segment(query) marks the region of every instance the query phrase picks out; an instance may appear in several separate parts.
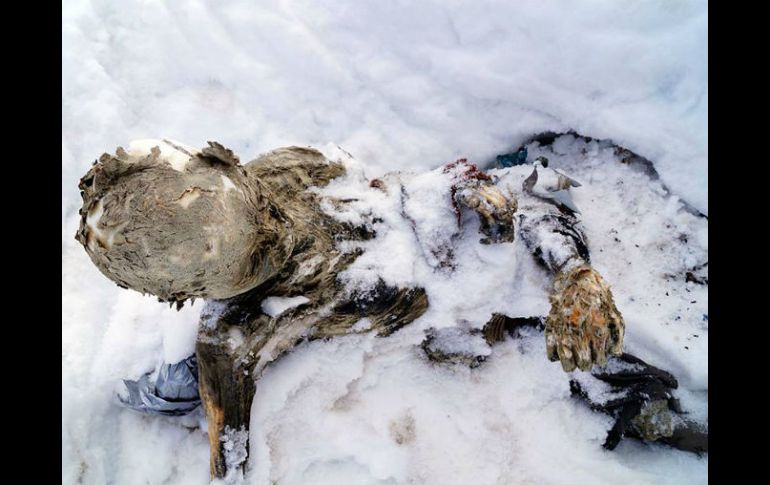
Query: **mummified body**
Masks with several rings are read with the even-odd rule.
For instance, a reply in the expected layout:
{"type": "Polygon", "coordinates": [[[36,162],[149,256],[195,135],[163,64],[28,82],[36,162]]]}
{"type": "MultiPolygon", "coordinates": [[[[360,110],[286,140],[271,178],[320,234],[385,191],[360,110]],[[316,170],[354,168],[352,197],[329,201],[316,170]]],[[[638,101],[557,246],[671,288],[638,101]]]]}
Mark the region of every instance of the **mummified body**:
{"type": "MultiPolygon", "coordinates": [[[[200,391],[209,427],[212,476],[222,477],[241,463],[229,463],[223,451],[223,435],[247,431],[255,382],[266,365],[302,341],[368,330],[384,336],[417,319],[428,307],[428,298],[421,288],[395,288],[382,283],[367,292],[348,291],[336,277],[361,254],[357,251],[341,251],[340,242],[373,238],[371,227],[340,222],[321,209],[323,204],[346,204],[343,199],[324,199],[314,190],[345,174],[344,165],[329,161],[316,150],[294,147],[278,149],[242,166],[232,152],[215,143],[200,151],[165,141],[112,155],[104,154],[80,182],[84,203],[77,237],[99,269],[118,285],[158,296],[160,300],[181,305],[186,299],[206,298],[196,349],[200,391]],[[268,297],[303,297],[303,303],[281,313],[263,311],[262,302],[268,297]],[[356,325],[363,317],[369,320],[365,330],[356,325]]],[[[526,193],[517,197],[503,194],[489,177],[462,160],[441,168],[458,219],[463,206],[479,213],[485,244],[512,241],[515,226],[526,244],[555,277],[551,311],[545,323],[548,358],[560,361],[566,371],[606,364],[608,356],[621,354],[624,326],[608,286],[590,265],[585,238],[572,214],[526,193]]],[[[451,248],[425,236],[422,245],[438,270],[452,270],[451,248]]],[[[403,190],[386,179],[372,181],[371,190],[403,190]]],[[[497,340],[502,328],[498,317],[487,330],[488,341],[497,340]]]]}

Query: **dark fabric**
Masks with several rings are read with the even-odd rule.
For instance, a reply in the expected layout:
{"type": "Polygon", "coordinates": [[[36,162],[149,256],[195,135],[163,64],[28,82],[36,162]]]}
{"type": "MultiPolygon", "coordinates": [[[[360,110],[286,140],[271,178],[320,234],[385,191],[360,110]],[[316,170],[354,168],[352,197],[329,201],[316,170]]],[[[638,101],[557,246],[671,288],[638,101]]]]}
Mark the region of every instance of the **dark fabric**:
{"type": "MultiPolygon", "coordinates": [[[[651,402],[663,401],[675,420],[672,435],[659,437],[653,441],[679,449],[696,453],[708,452],[708,430],[700,424],[688,420],[677,399],[673,397],[672,390],[677,389],[678,383],[675,377],[670,373],[647,363],[633,355],[624,352],[621,356],[610,356],[607,367],[597,368],[590,373],[590,377],[609,384],[613,395],[617,394],[619,397],[600,402],[592,398],[582,387],[576,379],[570,379],[570,388],[572,395],[586,402],[593,410],[606,413],[615,418],[615,423],[608,433],[603,447],[610,450],[614,450],[623,438],[629,437],[645,441],[651,441],[644,437],[635,421],[643,412],[643,408],[651,402]],[[616,369],[611,372],[606,369],[616,369]]],[[[491,344],[504,340],[506,333],[515,339],[519,334],[518,329],[526,327],[540,331],[544,329],[544,317],[524,317],[514,318],[501,314],[494,314],[483,330],[487,343],[491,344]]]]}
{"type": "Polygon", "coordinates": [[[620,356],[610,358],[609,366],[611,367],[613,360],[634,365],[635,369],[610,373],[599,370],[592,372],[592,376],[611,385],[622,397],[602,403],[595,403],[576,380],[570,380],[570,386],[572,394],[588,402],[592,409],[612,415],[615,419],[615,423],[608,433],[604,447],[612,451],[625,436],[645,440],[634,421],[640,414],[647,403],[662,400],[666,402],[668,409],[677,419],[672,435],[658,438],[656,442],[663,443],[682,450],[697,453],[708,452],[708,432],[704,427],[685,418],[678,400],[670,392],[678,387],[678,382],[671,374],[653,366],[630,354],[625,353],[620,356]]]}
{"type": "Polygon", "coordinates": [[[499,155],[496,158],[496,162],[502,167],[510,167],[518,165],[522,165],[526,163],[528,152],[526,147],[521,147],[518,151],[510,153],[499,155]]]}

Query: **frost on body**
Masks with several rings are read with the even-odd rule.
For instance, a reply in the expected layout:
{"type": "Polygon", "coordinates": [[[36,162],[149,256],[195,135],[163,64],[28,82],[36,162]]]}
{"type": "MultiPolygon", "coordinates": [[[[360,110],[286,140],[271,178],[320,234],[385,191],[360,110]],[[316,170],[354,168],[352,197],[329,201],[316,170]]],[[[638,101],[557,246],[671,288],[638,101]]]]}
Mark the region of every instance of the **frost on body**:
{"type": "MultiPolygon", "coordinates": [[[[247,449],[249,414],[256,381],[266,366],[302,341],[368,331],[384,337],[422,316],[429,306],[424,288],[393,285],[378,277],[368,287],[350,287],[339,276],[364,253],[362,242],[376,237],[378,214],[345,210],[359,200],[355,197],[333,197],[316,190],[347,174],[346,160],[331,161],[314,149],[296,147],[280,148],[242,166],[237,156],[216,142],[198,151],[171,141],[138,143],[102,156],[80,182],[82,194],[81,224],[76,236],[100,271],[121,286],[157,296],[161,301],[182,303],[189,298],[206,298],[196,349],[200,394],[209,427],[212,477],[231,479],[242,464],[247,449]]],[[[523,241],[556,277],[553,307],[546,324],[550,358],[559,357],[566,371],[605,363],[607,355],[621,353],[624,326],[608,287],[590,266],[585,238],[575,218],[524,194],[520,200],[496,187],[493,179],[463,159],[426,174],[410,177],[385,177],[377,183],[366,181],[367,190],[398,194],[401,212],[431,267],[438,271],[453,271],[453,247],[464,212],[477,213],[484,244],[511,242],[518,224],[523,241]]],[[[489,336],[446,329],[431,334],[424,348],[430,357],[463,355],[467,363],[477,365],[489,352],[489,336]]]]}

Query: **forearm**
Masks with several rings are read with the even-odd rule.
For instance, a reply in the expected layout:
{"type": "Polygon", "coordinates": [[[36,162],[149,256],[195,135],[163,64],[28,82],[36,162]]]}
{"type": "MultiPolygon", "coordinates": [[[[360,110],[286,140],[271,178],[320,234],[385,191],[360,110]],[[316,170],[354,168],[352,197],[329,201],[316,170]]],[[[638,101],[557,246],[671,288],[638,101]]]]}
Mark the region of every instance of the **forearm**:
{"type": "Polygon", "coordinates": [[[590,257],[587,245],[587,240],[581,224],[573,215],[562,212],[555,206],[546,203],[528,202],[519,212],[520,235],[526,246],[540,262],[554,275],[568,271],[582,264],[590,264],[590,257]]]}
{"type": "Polygon", "coordinates": [[[595,364],[606,365],[608,355],[619,355],[622,351],[624,325],[622,316],[615,306],[609,286],[591,266],[586,237],[580,224],[573,215],[560,212],[557,207],[527,200],[519,218],[521,238],[537,258],[554,276],[554,283],[550,297],[551,309],[545,323],[546,349],[549,360],[560,360],[564,370],[570,372],[576,368],[587,371],[595,364]]]}

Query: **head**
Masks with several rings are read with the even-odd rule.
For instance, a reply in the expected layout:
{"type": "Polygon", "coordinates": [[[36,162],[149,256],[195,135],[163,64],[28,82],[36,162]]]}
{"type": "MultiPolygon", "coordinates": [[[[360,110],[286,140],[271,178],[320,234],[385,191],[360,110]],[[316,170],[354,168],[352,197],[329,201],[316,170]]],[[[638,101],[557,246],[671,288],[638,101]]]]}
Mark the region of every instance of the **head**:
{"type": "Polygon", "coordinates": [[[83,203],[80,226],[76,237],[100,271],[120,286],[155,295],[162,301],[183,301],[188,298],[228,298],[252,289],[266,278],[265,262],[260,257],[260,246],[264,244],[266,237],[259,223],[261,213],[257,183],[250,179],[234,154],[217,143],[209,142],[209,147],[197,151],[166,140],[133,143],[128,152],[119,147],[115,155],[104,154],[80,181],[83,203]]]}

